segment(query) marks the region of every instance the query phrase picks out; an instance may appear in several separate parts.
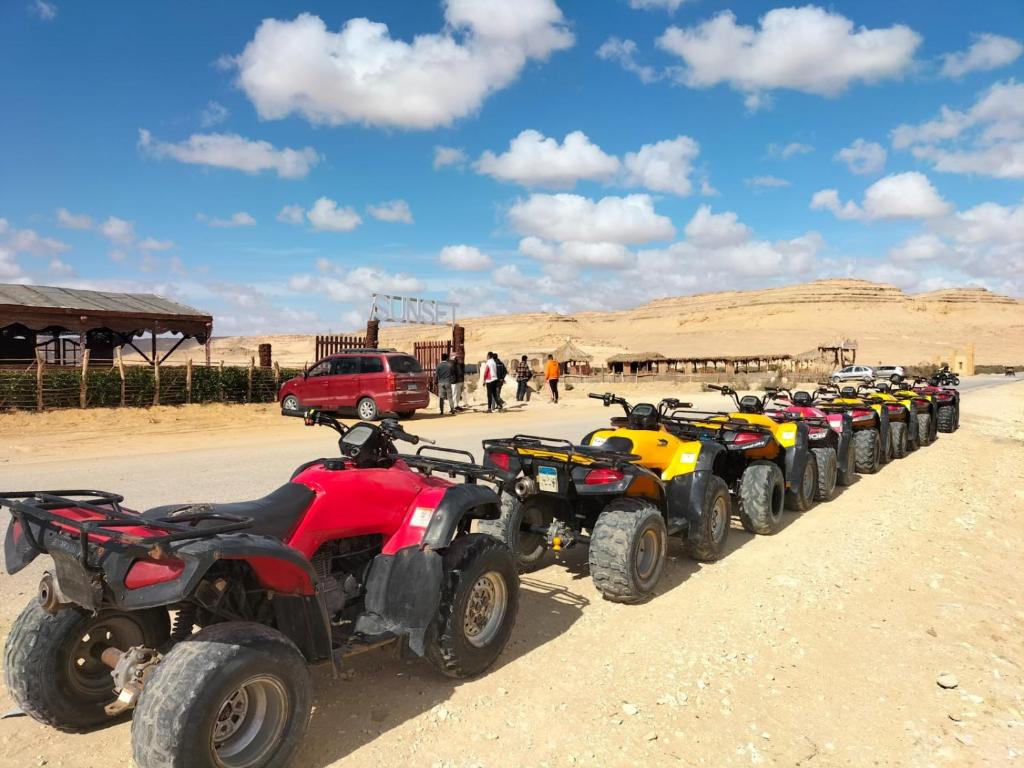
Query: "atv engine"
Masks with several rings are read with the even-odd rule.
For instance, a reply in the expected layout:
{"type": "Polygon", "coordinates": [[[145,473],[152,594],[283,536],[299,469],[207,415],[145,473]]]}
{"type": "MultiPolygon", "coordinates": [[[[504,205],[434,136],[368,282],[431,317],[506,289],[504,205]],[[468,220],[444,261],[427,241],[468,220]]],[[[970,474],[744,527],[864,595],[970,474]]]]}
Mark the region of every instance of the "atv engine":
{"type": "Polygon", "coordinates": [[[366,573],[374,557],[381,552],[383,537],[378,534],[348,538],[326,543],[317,551],[312,560],[325,600],[328,613],[333,621],[337,621],[346,607],[361,598],[364,592],[365,579],[366,573]]]}

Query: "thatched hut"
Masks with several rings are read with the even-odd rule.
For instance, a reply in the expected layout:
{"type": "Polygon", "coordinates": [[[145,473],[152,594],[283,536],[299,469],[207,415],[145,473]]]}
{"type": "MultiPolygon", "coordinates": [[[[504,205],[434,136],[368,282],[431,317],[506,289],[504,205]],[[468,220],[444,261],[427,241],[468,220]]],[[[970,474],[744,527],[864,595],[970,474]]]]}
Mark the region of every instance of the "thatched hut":
{"type": "Polygon", "coordinates": [[[659,371],[663,364],[667,364],[667,358],[658,352],[642,352],[640,353],[621,353],[608,358],[607,363],[609,371],[613,373],[628,373],[632,374],[645,373],[655,373],[659,371]]]}
{"type": "Polygon", "coordinates": [[[568,339],[564,344],[557,348],[552,354],[555,359],[559,364],[562,374],[587,375],[591,373],[590,361],[594,358],[568,339]]]}

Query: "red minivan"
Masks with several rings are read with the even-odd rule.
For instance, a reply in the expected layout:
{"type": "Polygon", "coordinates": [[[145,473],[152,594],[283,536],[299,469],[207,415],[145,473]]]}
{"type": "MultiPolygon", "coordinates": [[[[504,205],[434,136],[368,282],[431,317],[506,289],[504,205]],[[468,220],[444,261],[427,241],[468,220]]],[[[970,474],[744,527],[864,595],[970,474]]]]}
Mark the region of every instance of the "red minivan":
{"type": "Polygon", "coordinates": [[[302,376],[290,379],[283,383],[277,396],[283,409],[294,410],[316,407],[329,411],[353,410],[360,419],[368,421],[378,418],[381,413],[388,412],[396,413],[400,418],[410,418],[417,409],[426,407],[429,403],[429,377],[414,356],[392,350],[352,350],[320,360],[302,376]]]}

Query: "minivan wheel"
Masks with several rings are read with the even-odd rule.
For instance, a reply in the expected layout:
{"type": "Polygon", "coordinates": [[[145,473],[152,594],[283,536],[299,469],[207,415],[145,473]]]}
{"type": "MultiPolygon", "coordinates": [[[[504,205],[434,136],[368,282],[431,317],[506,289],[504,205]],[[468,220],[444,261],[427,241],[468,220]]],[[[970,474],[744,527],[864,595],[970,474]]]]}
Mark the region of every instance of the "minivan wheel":
{"type": "Polygon", "coordinates": [[[379,414],[379,410],[373,398],[369,397],[364,397],[358,401],[357,408],[357,414],[362,421],[372,421],[378,418],[379,414]]]}
{"type": "Polygon", "coordinates": [[[283,410],[300,410],[300,403],[295,395],[288,395],[282,400],[281,405],[283,410]]]}

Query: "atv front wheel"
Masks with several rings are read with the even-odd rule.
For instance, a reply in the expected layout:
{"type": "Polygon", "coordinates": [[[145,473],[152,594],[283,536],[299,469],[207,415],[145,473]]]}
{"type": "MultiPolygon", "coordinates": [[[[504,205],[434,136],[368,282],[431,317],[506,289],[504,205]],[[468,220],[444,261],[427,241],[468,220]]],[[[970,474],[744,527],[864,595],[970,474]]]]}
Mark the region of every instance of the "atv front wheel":
{"type": "Polygon", "coordinates": [[[648,597],[659,581],[667,555],[667,528],[660,510],[649,502],[637,499],[622,498],[610,502],[601,512],[592,531],[588,554],[592,580],[606,600],[623,603],[637,603],[648,597]]]}
{"type": "Polygon", "coordinates": [[[818,481],[817,463],[813,455],[808,455],[801,477],[799,485],[794,489],[786,491],[785,500],[785,507],[793,511],[806,512],[813,504],[816,497],[818,481]]]}
{"type": "Polygon", "coordinates": [[[534,497],[522,503],[509,493],[501,493],[501,514],[497,520],[480,520],[477,525],[478,531],[492,536],[507,545],[513,554],[520,572],[526,572],[537,568],[543,559],[547,548],[545,537],[541,534],[522,530],[522,526],[549,525],[552,519],[550,514],[544,507],[542,501],[534,497]]]}
{"type": "Polygon", "coordinates": [[[696,531],[688,531],[684,537],[684,545],[687,555],[700,562],[712,562],[722,558],[729,531],[731,518],[731,502],[728,486],[722,478],[716,475],[711,475],[705,492],[700,519],[696,527],[696,531]]]}
{"type": "Polygon", "coordinates": [[[890,443],[892,446],[892,451],[894,458],[902,459],[908,454],[907,446],[908,444],[906,424],[902,422],[892,422],[890,425],[890,443]]]}
{"type": "Polygon", "coordinates": [[[306,661],[292,642],[278,631],[254,622],[228,622],[209,626],[171,649],[147,679],[135,710],[132,725],[133,757],[139,768],[268,768],[286,765],[298,747],[311,715],[312,683],[306,661]]]}
{"type": "Polygon", "coordinates": [[[929,445],[933,442],[931,416],[929,413],[917,414],[916,420],[916,424],[919,446],[925,446],[929,445]]]}
{"type": "Polygon", "coordinates": [[[878,430],[872,429],[857,430],[854,435],[852,449],[855,455],[855,464],[857,472],[861,474],[872,474],[877,472],[881,465],[881,443],[878,430]]]}
{"type": "Polygon", "coordinates": [[[831,447],[813,448],[811,451],[817,466],[817,487],[815,497],[817,501],[830,501],[834,495],[838,477],[837,458],[835,449],[831,447]]]}
{"type": "Polygon", "coordinates": [[[165,609],[150,609],[130,612],[103,610],[94,615],[76,606],[67,606],[50,615],[34,597],[15,621],[7,640],[5,651],[5,668],[7,687],[19,707],[36,720],[65,732],[78,732],[99,726],[111,720],[103,708],[116,699],[111,670],[99,657],[106,648],[114,647],[123,651],[133,646],[158,647],[168,639],[170,632],[169,617],[165,609]]]}
{"type": "Polygon", "coordinates": [[[427,637],[424,657],[441,673],[454,678],[463,678],[481,673],[493,664],[509,640],[518,610],[519,582],[513,555],[505,544],[488,535],[468,534],[457,538],[444,552],[443,561],[444,575],[437,617],[427,637]]]}
{"type": "Polygon", "coordinates": [[[742,525],[748,531],[763,535],[775,534],[780,528],[783,513],[785,490],[784,478],[782,472],[776,464],[768,461],[755,461],[748,466],[741,477],[739,493],[739,513],[742,525]]]}
{"type": "Polygon", "coordinates": [[[956,428],[956,407],[952,405],[943,405],[938,408],[937,413],[937,423],[939,432],[948,433],[954,432],[956,428]]]}
{"type": "Polygon", "coordinates": [[[852,441],[847,448],[847,458],[844,466],[838,468],[837,480],[837,484],[845,487],[852,485],[856,478],[857,474],[856,463],[855,446],[852,441]]]}

